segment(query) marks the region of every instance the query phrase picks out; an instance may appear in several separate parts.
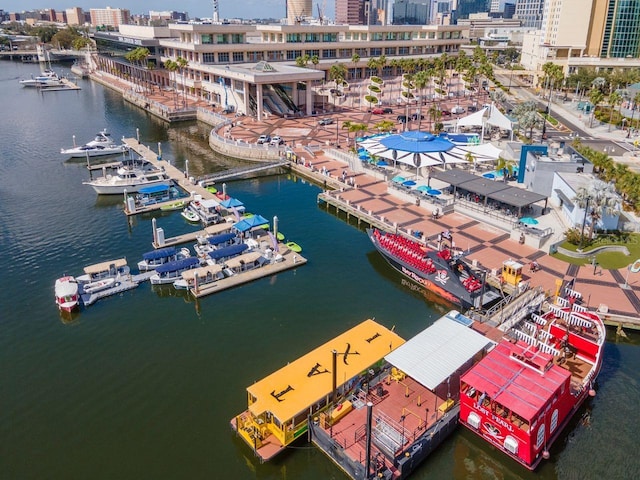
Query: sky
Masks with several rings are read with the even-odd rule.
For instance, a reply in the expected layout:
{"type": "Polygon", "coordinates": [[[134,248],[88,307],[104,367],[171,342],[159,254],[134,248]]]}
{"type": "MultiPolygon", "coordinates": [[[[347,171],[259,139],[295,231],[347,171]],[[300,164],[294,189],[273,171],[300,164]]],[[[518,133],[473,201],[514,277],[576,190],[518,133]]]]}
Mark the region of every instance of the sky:
{"type": "MultiPolygon", "coordinates": [[[[149,10],[162,11],[168,10],[185,11],[192,17],[212,17],[212,0],[0,0],[0,8],[8,12],[17,12],[28,10],[51,8],[59,11],[76,6],[80,7],[87,11],[91,8],[103,8],[107,7],[129,9],[132,14],[148,14],[149,10]]],[[[281,18],[285,16],[285,0],[219,0],[219,18],[281,18]]],[[[333,17],[335,0],[326,0],[327,16],[333,17]]],[[[316,13],[318,0],[314,0],[314,16],[316,13]]]]}

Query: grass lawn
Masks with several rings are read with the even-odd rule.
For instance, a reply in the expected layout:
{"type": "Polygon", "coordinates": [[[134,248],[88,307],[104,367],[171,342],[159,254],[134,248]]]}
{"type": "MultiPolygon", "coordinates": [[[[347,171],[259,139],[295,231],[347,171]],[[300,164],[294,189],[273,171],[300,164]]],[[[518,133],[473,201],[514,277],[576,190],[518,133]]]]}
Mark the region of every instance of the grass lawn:
{"type": "MultiPolygon", "coordinates": [[[[605,252],[596,254],[596,261],[602,269],[618,269],[626,267],[640,258],[640,234],[628,234],[621,238],[616,236],[604,236],[597,239],[588,246],[583,248],[583,252],[587,253],[595,248],[607,245],[622,245],[626,246],[630,253],[629,257],[620,252],[605,252]]],[[[552,256],[568,263],[579,265],[588,265],[592,263],[592,256],[584,258],[573,258],[557,253],[552,256]]],[[[576,251],[579,246],[564,242],[561,247],[571,251],[576,251]]]]}

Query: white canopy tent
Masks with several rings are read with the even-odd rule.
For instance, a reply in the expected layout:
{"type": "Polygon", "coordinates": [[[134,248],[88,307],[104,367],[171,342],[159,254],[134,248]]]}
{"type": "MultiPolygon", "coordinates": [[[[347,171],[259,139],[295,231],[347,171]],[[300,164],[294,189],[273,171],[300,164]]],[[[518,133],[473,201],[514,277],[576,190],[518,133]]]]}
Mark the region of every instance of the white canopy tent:
{"type": "Polygon", "coordinates": [[[486,107],[472,114],[458,120],[456,124],[456,131],[459,131],[459,127],[472,126],[477,126],[482,127],[482,138],[484,138],[484,130],[486,124],[498,127],[501,129],[510,131],[511,139],[513,141],[513,123],[503,114],[499,110],[494,104],[489,107],[486,107]],[[488,111],[488,118],[485,119],[485,115],[488,111]]]}

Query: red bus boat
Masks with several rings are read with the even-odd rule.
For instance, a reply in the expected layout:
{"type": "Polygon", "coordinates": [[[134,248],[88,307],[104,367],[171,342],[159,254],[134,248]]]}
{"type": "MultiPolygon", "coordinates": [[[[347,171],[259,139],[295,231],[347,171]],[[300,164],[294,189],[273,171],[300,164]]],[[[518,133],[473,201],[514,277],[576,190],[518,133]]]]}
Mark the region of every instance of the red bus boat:
{"type": "Polygon", "coordinates": [[[548,305],[549,311],[542,315],[532,314],[509,329],[505,336],[491,352],[462,376],[460,384],[460,423],[530,470],[534,470],[542,460],[549,458],[549,449],[587,397],[595,395],[594,383],[601,368],[606,332],[601,318],[581,305],[581,295],[573,290],[565,289],[566,296],[556,298],[556,303],[548,305]]]}

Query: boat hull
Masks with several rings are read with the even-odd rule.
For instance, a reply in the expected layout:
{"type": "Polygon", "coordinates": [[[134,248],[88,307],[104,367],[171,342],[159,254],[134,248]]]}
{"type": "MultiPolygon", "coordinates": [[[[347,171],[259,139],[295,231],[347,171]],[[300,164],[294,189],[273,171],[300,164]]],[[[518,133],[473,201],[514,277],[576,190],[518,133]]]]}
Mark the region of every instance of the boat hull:
{"type": "Polygon", "coordinates": [[[89,185],[94,189],[97,194],[106,195],[111,195],[124,194],[125,189],[127,193],[137,193],[140,189],[151,186],[160,185],[169,187],[171,184],[171,180],[163,180],[159,181],[147,182],[142,183],[120,184],[115,185],[111,184],[96,182],[85,182],[85,184],[89,185]]]}
{"type": "Polygon", "coordinates": [[[129,147],[125,145],[111,147],[83,149],[79,148],[61,149],[61,154],[73,158],[97,157],[101,156],[116,155],[128,152],[129,151],[129,147]]]}

